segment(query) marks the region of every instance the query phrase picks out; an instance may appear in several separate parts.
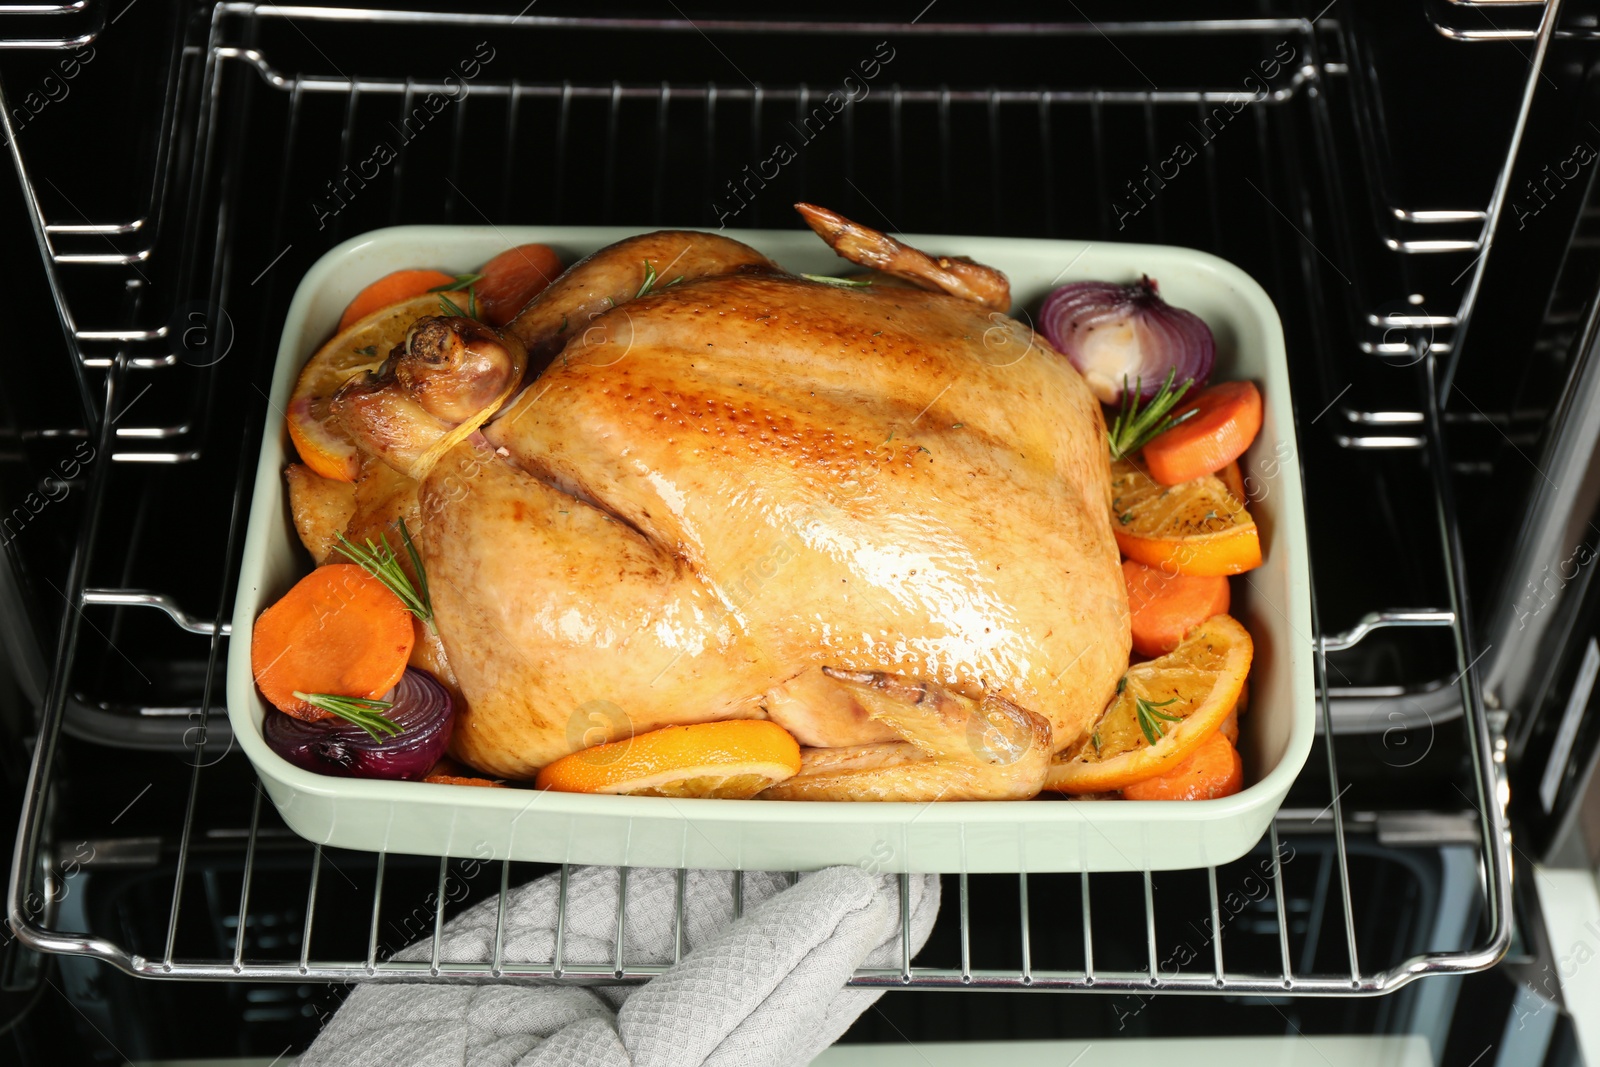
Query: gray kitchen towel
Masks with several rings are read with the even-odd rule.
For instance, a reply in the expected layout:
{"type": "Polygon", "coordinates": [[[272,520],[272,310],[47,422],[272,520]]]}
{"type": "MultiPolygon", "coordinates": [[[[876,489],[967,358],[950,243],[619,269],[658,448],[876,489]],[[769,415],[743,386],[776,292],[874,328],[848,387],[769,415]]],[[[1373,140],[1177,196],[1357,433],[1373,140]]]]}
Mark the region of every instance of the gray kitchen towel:
{"type": "MultiPolygon", "coordinates": [[[[689,872],[685,886],[681,960],[643,986],[586,988],[529,981],[486,980],[465,984],[370,981],[356,988],[299,1062],[302,1067],[357,1067],[361,1065],[448,1067],[575,1065],[582,1067],[785,1067],[806,1064],[841,1035],[880,993],[842,987],[856,967],[898,967],[902,959],[898,878],[840,866],[802,876],[795,885],[781,873],[743,874],[743,917],[734,919],[732,872],[689,872]]],[[[571,869],[562,958],[569,963],[612,963],[616,957],[619,869],[592,867],[571,869]]],[[[623,937],[626,964],[672,963],[677,936],[675,870],[635,869],[628,871],[623,937]]],[[[502,960],[549,961],[554,956],[559,877],[553,874],[511,892],[506,911],[502,960]]],[[[439,949],[442,962],[489,962],[493,956],[498,901],[491,899],[470,908],[444,927],[439,949]]],[[[940,896],[937,875],[916,875],[909,878],[911,950],[920,950],[936,919],[940,896]]],[[[424,961],[431,959],[431,938],[396,953],[397,960],[424,961]]]]}

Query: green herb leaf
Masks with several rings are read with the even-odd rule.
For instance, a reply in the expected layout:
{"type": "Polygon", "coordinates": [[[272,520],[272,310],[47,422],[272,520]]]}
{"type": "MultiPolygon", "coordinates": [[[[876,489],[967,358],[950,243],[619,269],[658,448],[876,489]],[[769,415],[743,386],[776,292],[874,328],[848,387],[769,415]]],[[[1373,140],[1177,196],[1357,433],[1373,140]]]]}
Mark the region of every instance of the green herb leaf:
{"type": "Polygon", "coordinates": [[[667,287],[674,286],[684,281],[686,277],[685,275],[679,275],[671,281],[667,283],[667,287]]]}
{"type": "Polygon", "coordinates": [[[403,544],[418,578],[415,585],[399,562],[397,555],[384,536],[377,542],[367,539],[365,547],[355,545],[342,534],[338,535],[337,550],[357,564],[392,591],[413,615],[425,622],[431,631],[436,632],[427,580],[423,564],[402,518],[398,527],[403,544]]]}
{"type": "Polygon", "coordinates": [[[1137,719],[1141,730],[1149,744],[1156,745],[1165,734],[1164,723],[1181,722],[1183,717],[1163,712],[1158,709],[1176,702],[1176,697],[1160,702],[1152,702],[1137,696],[1135,702],[1137,719]]]}
{"type": "Polygon", "coordinates": [[[1168,414],[1181,400],[1193,384],[1192,379],[1174,387],[1176,368],[1171,368],[1158,394],[1141,408],[1139,398],[1143,380],[1137,378],[1131,390],[1124,377],[1122,404],[1107,433],[1112,459],[1117,460],[1136,452],[1155,437],[1189,418],[1196,412],[1192,409],[1174,418],[1168,414]]]}
{"type": "Polygon", "coordinates": [[[1102,742],[1098,728],[1092,732],[1091,739],[1094,748],[1097,755],[1101,752],[1102,742]]]}
{"type": "Polygon", "coordinates": [[[363,729],[377,742],[381,743],[387,739],[379,732],[386,733],[391,737],[399,736],[404,731],[398,724],[381,713],[392,708],[392,702],[328,694],[293,691],[295,697],[313,706],[342,718],[363,729]]]}
{"type": "Polygon", "coordinates": [[[466,290],[470,291],[473,286],[484,279],[484,274],[459,274],[451,282],[426,290],[431,293],[440,293],[461,290],[466,290]]]}
{"type": "Polygon", "coordinates": [[[453,301],[447,296],[440,294],[439,301],[443,314],[466,318],[470,316],[453,301]]]}
{"type": "Polygon", "coordinates": [[[854,279],[812,274],[801,274],[803,278],[811,281],[843,288],[862,288],[871,286],[873,283],[871,279],[854,279]]]}
{"type": "Polygon", "coordinates": [[[433,629],[431,597],[424,565],[416,548],[403,517],[398,519],[398,529],[404,546],[416,577],[417,592],[425,614],[419,616],[433,629]]]}
{"type": "Polygon", "coordinates": [[[657,279],[657,273],[649,260],[644,260],[644,280],[636,294],[636,299],[647,295],[654,286],[657,279]]]}
{"type": "Polygon", "coordinates": [[[376,347],[370,345],[354,350],[359,354],[371,357],[376,355],[376,347]]]}

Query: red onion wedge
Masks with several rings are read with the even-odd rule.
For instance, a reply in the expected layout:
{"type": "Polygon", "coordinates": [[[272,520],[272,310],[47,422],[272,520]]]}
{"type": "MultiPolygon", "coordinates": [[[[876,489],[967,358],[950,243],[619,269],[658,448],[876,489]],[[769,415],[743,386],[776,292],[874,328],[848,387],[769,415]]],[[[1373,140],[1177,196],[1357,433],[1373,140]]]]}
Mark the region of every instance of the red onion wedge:
{"type": "Polygon", "coordinates": [[[453,726],[453,701],[448,691],[427,672],[407,667],[398,684],[383,698],[392,705],[381,713],[401,729],[399,735],[376,739],[362,725],[336,718],[308,722],[269,708],[263,727],[265,739],[274,752],[303,769],[343,777],[418,780],[426,776],[445,751],[453,726]]]}
{"type": "Polygon", "coordinates": [[[1156,282],[1147,276],[1130,286],[1098,281],[1079,282],[1056,289],[1046,299],[1040,311],[1040,330],[1049,341],[1072,362],[1100,401],[1111,406],[1121,403],[1125,387],[1147,401],[1156,395],[1171,370],[1177,383],[1192,381],[1191,392],[1204,385],[1215,364],[1215,343],[1211,331],[1197,315],[1169,304],[1158,295],[1156,282]]]}

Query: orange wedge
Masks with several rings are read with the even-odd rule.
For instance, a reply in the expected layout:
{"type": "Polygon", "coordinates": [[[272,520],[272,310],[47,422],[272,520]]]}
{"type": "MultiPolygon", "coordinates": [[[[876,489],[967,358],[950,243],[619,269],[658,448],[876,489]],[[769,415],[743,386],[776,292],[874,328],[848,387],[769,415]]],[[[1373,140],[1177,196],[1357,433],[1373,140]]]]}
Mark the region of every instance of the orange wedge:
{"type": "Polygon", "coordinates": [[[403,342],[415,320],[430,315],[449,314],[440,297],[448,297],[459,306],[465,306],[466,296],[463,292],[430,293],[377,310],[339,333],[314,354],[303,369],[292,394],[287,411],[287,429],[302,461],[322,477],[348,482],[356,480],[360,463],[357,448],[330,418],[332,395],[355,374],[380,368],[392,349],[403,342]]]}
{"type": "Polygon", "coordinates": [[[1122,459],[1112,464],[1112,529],[1123,556],[1170,573],[1189,576],[1223,576],[1241,573],[1259,566],[1262,560],[1258,530],[1252,517],[1221,479],[1211,474],[1172,486],[1160,485],[1130,460],[1122,459]]]}
{"type": "Polygon", "coordinates": [[[1216,472],[1217,477],[1222,480],[1225,486],[1233,497],[1241,504],[1248,505],[1249,501],[1242,473],[1236,460],[1216,472]]]}
{"type": "Polygon", "coordinates": [[[1237,704],[1234,709],[1224,721],[1218,731],[1219,735],[1224,738],[1231,744],[1237,747],[1239,740],[1239,727],[1238,722],[1239,708],[1237,704]]]}
{"type": "Polygon", "coordinates": [[[1177,768],[1210,735],[1219,731],[1236,706],[1252,660],[1254,646],[1244,627],[1228,615],[1218,615],[1195,627],[1169,655],[1129,667],[1118,693],[1097,722],[1082,738],[1054,757],[1044,787],[1074,795],[1112,791],[1177,768]]]}
{"type": "Polygon", "coordinates": [[[737,720],[684,726],[672,726],[575,752],[544,767],[537,776],[536,787],[558,791],[691,798],[747,799],[797,773],[801,766],[798,742],[783,728],[765,720],[737,720]]]}

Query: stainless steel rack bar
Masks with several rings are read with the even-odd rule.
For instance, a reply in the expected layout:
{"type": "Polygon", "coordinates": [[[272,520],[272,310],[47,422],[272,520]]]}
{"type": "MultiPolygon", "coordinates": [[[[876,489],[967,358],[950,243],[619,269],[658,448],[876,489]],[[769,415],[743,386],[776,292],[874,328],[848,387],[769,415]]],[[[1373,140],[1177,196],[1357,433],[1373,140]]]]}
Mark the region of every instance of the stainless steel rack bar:
{"type": "Polygon", "coordinates": [[[136,606],[153,607],[165,612],[182,630],[201,635],[211,635],[217,632],[227,636],[231,631],[231,623],[198,619],[184,611],[172,598],[162,594],[144,591],[90,588],[83,591],[81,602],[85,605],[136,606]]]}
{"type": "MultiPolygon", "coordinates": [[[[357,78],[317,75],[287,75],[276,69],[258,49],[223,47],[216,50],[217,57],[241,61],[252,67],[266,83],[279,90],[346,95],[351,93],[397,95],[455,92],[455,88],[443,81],[434,82],[407,78],[357,78]]],[[[1049,90],[1051,102],[1116,104],[1229,103],[1259,102],[1257,95],[1239,90],[1197,89],[1180,90],[1049,90]]],[[[530,83],[511,84],[481,83],[473,87],[473,93],[487,98],[512,96],[533,98],[582,99],[659,101],[662,87],[614,83],[610,86],[530,83]]],[[[1037,103],[1041,95],[1038,90],[964,89],[896,89],[901,103],[1037,103]]],[[[687,85],[671,87],[674,99],[699,100],[711,94],[725,101],[773,100],[792,101],[802,99],[808,91],[802,87],[722,86],[687,85]]],[[[1284,86],[1265,96],[1276,104],[1292,98],[1316,73],[1302,68],[1284,86]]]]}
{"type": "Polygon", "coordinates": [[[1557,33],[1561,10],[1561,0],[1545,0],[1529,62],[1529,69],[1504,161],[1493,188],[1478,246],[1471,250],[1481,253],[1472,265],[1467,287],[1462,295],[1453,345],[1449,358],[1436,376],[1440,407],[1448,398],[1463,344],[1471,325],[1472,317],[1484,279],[1495,234],[1511,191],[1514,172],[1550,45],[1557,33]]]}
{"type": "MultiPolygon", "coordinates": [[[[1402,424],[1417,431],[1405,447],[1428,451],[1441,557],[1445,560],[1449,607],[1373,613],[1343,633],[1324,633],[1314,611],[1318,696],[1326,739],[1334,734],[1327,653],[1351,649],[1376,630],[1401,625],[1439,626],[1452,636],[1462,712],[1459,719],[1472,770],[1465,793],[1476,833],[1451,845],[1473,852],[1483,918],[1481,935],[1446,949],[1432,948],[1383,966],[1361,959],[1351,869],[1356,837],[1379,824],[1378,816],[1349,809],[1333,743],[1324,741],[1327,806],[1282,810],[1268,836],[1271,906],[1261,917],[1273,926],[1277,957],[1269,967],[1231,963],[1223,942],[1225,869],[1203,870],[1213,934],[1193,969],[1168,969],[1161,958],[1158,895],[1169,880],[1198,874],[1140,871],[1146,956],[1142,966],[1115,965],[1117,946],[1093,897],[1122,876],[1084,873],[1078,877],[1081,939],[1069,959],[1035,932],[1038,874],[1014,877],[1016,966],[983,965],[974,908],[978,875],[954,874],[944,922],[954,921],[958,955],[948,967],[915,964],[906,934],[897,966],[859,971],[850,984],[867,987],[1075,990],[1122,993],[1366,995],[1389,992],[1425,975],[1462,973],[1491,966],[1511,940],[1509,849],[1492,739],[1473,675],[1474,658],[1461,602],[1464,582],[1455,545],[1454,510],[1438,472],[1445,470],[1437,406],[1421,412],[1373,413],[1355,424],[1402,424]],[[1285,864],[1279,849],[1287,841],[1317,846],[1322,857],[1315,929],[1342,947],[1348,965],[1318,968],[1296,959],[1285,864]]],[[[342,982],[384,977],[447,981],[488,977],[598,983],[643,982],[669,966],[626,959],[620,904],[614,954],[602,963],[576,963],[566,958],[565,920],[570,868],[561,866],[554,949],[549,960],[506,959],[503,927],[514,865],[500,860],[493,958],[470,965],[443,958],[438,939],[447,915],[448,862],[441,859],[428,906],[429,951],[417,962],[386,958],[379,925],[402,858],[379,855],[372,870],[369,924],[361,949],[346,956],[320,955],[314,939],[330,924],[316,921],[331,851],[288,839],[256,791],[246,832],[217,831],[201,801],[201,785],[217,758],[203,731],[194,739],[165,931],[156,950],[89,931],[65,930],[51,907],[64,882],[49,846],[56,761],[83,613],[65,612],[27,790],[8,896],[9,916],[20,940],[37,951],[87,956],[137,976],[228,981],[342,982]],[[201,850],[222,841],[243,852],[232,952],[198,956],[182,952],[185,888],[201,850]],[[249,939],[267,856],[288,850],[310,861],[295,868],[305,887],[298,942],[271,956],[251,947],[249,939]]],[[[244,62],[256,70],[262,90],[284,96],[290,116],[283,165],[293,158],[295,123],[307,96],[339,92],[349,96],[346,138],[360,96],[418,92],[417,81],[283,74],[234,25],[265,19],[517,28],[519,20],[466,13],[392,12],[218,4],[207,55],[190,214],[227,181],[237,162],[216,147],[224,66],[244,62]]],[[[90,559],[112,479],[138,477],[138,467],[97,465],[89,489],[88,515],[66,592],[70,604],[158,607],[185,630],[210,637],[203,715],[213,708],[232,574],[221,575],[215,611],[207,619],[190,615],[162,594],[88,586],[90,559]]],[[[700,102],[709,120],[717,100],[807,100],[805,87],[541,86],[511,81],[473,86],[490,98],[559,100],[564,130],[573,99],[653,99],[700,102]]],[[[1118,101],[1152,109],[1234,99],[1228,92],[1204,89],[1117,94],[1086,90],[964,95],[943,89],[896,89],[893,101],[948,107],[953,99],[1012,105],[1081,106],[1101,135],[1100,108],[1118,101]]],[[[186,253],[199,276],[232,277],[234,251],[229,225],[238,209],[223,195],[216,235],[198,224],[186,253]]],[[[115,439],[107,414],[119,408],[132,358],[109,359],[103,401],[87,405],[102,443],[115,439]]],[[[228,541],[231,560],[247,500],[256,425],[244,419],[228,541]]],[[[1305,19],[1183,24],[1195,32],[1316,33],[1305,19]]],[[[1272,106],[1326,107],[1316,89],[1328,68],[1313,62],[1272,106]]],[[[1317,277],[1316,254],[1287,235],[1300,260],[1274,242],[1280,276],[1317,277]]],[[[59,306],[71,340],[159,340],[161,330],[75,331],[63,300],[59,306]]],[[[1102,24],[1092,32],[1112,35],[1175,32],[1171,24],[1102,24]]],[[[1401,219],[1419,222],[1476,221],[1480,213],[1408,212],[1401,219]]],[[[708,28],[790,33],[780,25],[741,20],[708,28]]],[[[685,871],[677,876],[678,952],[683,950],[685,871]]],[[[895,32],[943,33],[972,28],[895,25],[895,32]]],[[[662,28],[655,20],[614,20],[613,29],[662,28]]],[[[880,27],[841,23],[833,32],[878,32],[880,27]]],[[[41,246],[50,261],[47,224],[37,215],[41,246]]],[[[1265,144],[1266,118],[1256,109],[1256,134],[1265,144]]],[[[547,30],[565,21],[528,19],[547,30]]],[[[1437,353],[1421,353],[1430,374],[1437,353]]],[[[910,900],[901,876],[902,914],[910,900]]]]}
{"type": "Polygon", "coordinates": [[[35,4],[17,3],[0,5],[0,50],[62,50],[80,47],[94,41],[106,26],[106,4],[100,0],[74,0],[66,4],[35,4]],[[46,36],[23,36],[35,31],[62,31],[46,36]],[[71,25],[65,28],[60,25],[63,20],[71,25]]]}
{"type": "Polygon", "coordinates": [[[1354,647],[1368,634],[1379,629],[1391,627],[1410,627],[1453,626],[1457,621],[1454,612],[1431,609],[1398,609],[1371,613],[1360,619],[1354,627],[1341,633],[1323,635],[1319,645],[1323,652],[1344,650],[1354,647]]]}
{"type": "Polygon", "coordinates": [[[524,11],[514,14],[317,7],[240,2],[217,4],[218,14],[291,20],[535,30],[574,29],[626,32],[640,31],[697,34],[721,32],[859,36],[891,32],[908,36],[940,36],[981,33],[1005,36],[1119,36],[1245,33],[1302,33],[1310,23],[1304,18],[1265,18],[1075,22],[1066,21],[944,22],[925,20],[886,22],[795,21],[778,19],[660,18],[637,17],[551,16],[524,11]]]}

